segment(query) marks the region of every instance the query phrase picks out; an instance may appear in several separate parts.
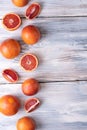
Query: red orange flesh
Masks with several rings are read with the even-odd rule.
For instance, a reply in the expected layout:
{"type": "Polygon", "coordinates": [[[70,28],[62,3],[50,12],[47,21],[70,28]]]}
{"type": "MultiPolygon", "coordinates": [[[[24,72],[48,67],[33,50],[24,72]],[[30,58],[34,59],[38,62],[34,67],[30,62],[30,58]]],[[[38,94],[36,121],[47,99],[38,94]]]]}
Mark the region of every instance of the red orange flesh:
{"type": "Polygon", "coordinates": [[[22,56],[20,60],[20,64],[23,69],[27,71],[32,71],[36,69],[38,65],[38,60],[36,56],[32,54],[26,54],[22,56]]]}
{"type": "Polygon", "coordinates": [[[27,18],[31,20],[35,18],[39,15],[41,8],[40,4],[38,3],[34,3],[32,4],[27,8],[26,13],[26,18],[27,18]]]}
{"type": "Polygon", "coordinates": [[[17,72],[13,71],[15,70],[10,69],[6,69],[2,71],[2,74],[5,79],[10,82],[13,83],[18,81],[18,76],[17,72]]]}
{"type": "Polygon", "coordinates": [[[10,13],[6,14],[3,18],[2,23],[7,30],[12,31],[17,29],[17,27],[18,29],[21,24],[21,20],[20,16],[14,13],[10,13]]]}
{"type": "Polygon", "coordinates": [[[39,105],[40,103],[39,99],[35,98],[30,98],[32,99],[28,99],[25,103],[24,107],[26,111],[27,112],[31,112],[36,109],[39,105]]]}

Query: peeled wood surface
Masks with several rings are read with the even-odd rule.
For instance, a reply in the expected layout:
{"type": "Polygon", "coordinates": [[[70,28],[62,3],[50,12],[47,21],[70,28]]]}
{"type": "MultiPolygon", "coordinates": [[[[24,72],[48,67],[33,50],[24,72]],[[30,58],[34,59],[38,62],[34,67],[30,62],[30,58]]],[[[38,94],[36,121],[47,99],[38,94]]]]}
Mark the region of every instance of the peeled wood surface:
{"type": "MultiPolygon", "coordinates": [[[[41,13],[39,17],[51,17],[66,16],[87,16],[87,0],[30,0],[29,4],[31,4],[33,2],[40,2],[41,6],[42,4],[42,9],[41,13]]],[[[9,12],[20,12],[18,13],[22,15],[20,16],[24,16],[25,11],[28,6],[29,5],[25,6],[27,7],[21,8],[20,9],[16,7],[12,4],[11,0],[1,0],[0,3],[0,15],[1,19],[4,13],[5,14],[9,12]]]]}
{"type": "MultiPolygon", "coordinates": [[[[1,25],[0,29],[1,27],[0,31],[1,37],[0,41],[3,41],[3,39],[10,38],[14,38],[20,41],[21,47],[22,48],[21,53],[18,57],[12,60],[8,60],[4,59],[0,54],[0,63],[4,64],[2,66],[1,64],[0,71],[1,71],[5,68],[9,67],[10,68],[16,69],[17,71],[20,75],[20,80],[17,82],[21,82],[25,79],[29,77],[35,77],[42,82],[51,81],[59,81],[86,80],[87,78],[87,35],[86,31],[87,25],[87,18],[77,17],[73,17],[75,18],[68,18],[42,19],[37,19],[33,21],[28,23],[28,21],[27,20],[23,20],[23,24],[22,25],[17,31],[9,32],[4,29],[3,28],[1,25]],[[24,26],[29,24],[33,24],[39,27],[42,35],[41,39],[36,45],[30,46],[24,44],[21,38],[21,31],[24,26]],[[39,65],[37,69],[35,71],[31,72],[27,72],[22,70],[19,64],[20,57],[25,53],[30,53],[29,52],[36,54],[39,60],[39,65]]],[[[3,79],[1,73],[0,75],[1,83],[5,83],[7,82],[3,79]]]]}
{"type": "Polygon", "coordinates": [[[13,5],[10,0],[0,0],[0,18],[1,20],[4,14],[11,12],[15,12],[19,14],[22,18],[22,23],[21,27],[17,30],[12,32],[7,31],[3,28],[0,20],[0,42],[8,38],[12,38],[17,39],[20,43],[22,49],[20,55],[16,58],[12,60],[7,60],[0,55],[0,96],[7,94],[11,94],[19,97],[22,106],[20,110],[16,115],[11,117],[7,117],[1,114],[0,115],[0,130],[16,130],[16,123],[19,118],[23,116],[31,116],[36,120],[37,126],[36,130],[87,130],[87,81],[86,83],[87,77],[87,16],[87,0],[47,0],[36,0],[38,1],[31,0],[29,4],[33,2],[39,2],[42,6],[41,14],[35,20],[31,21],[26,20],[24,15],[26,8],[30,5],[28,5],[23,8],[18,8],[13,5]],[[41,101],[40,107],[33,112],[29,114],[26,113],[23,108],[24,101],[30,97],[25,96],[21,91],[21,83],[26,79],[31,77],[35,78],[40,82],[41,88],[39,92],[35,97],[38,97],[41,101]],[[30,24],[33,24],[39,27],[41,34],[41,39],[36,45],[30,46],[24,44],[21,38],[21,31],[23,27],[30,24]],[[20,58],[23,54],[28,52],[32,52],[30,53],[36,54],[39,60],[39,66],[35,71],[31,72],[26,72],[21,69],[19,63],[20,58]],[[11,68],[17,71],[19,75],[19,81],[15,84],[8,83],[2,76],[2,70],[6,68],[11,68]],[[80,82],[76,81],[79,80],[80,82]]]}
{"type": "Polygon", "coordinates": [[[14,116],[9,118],[0,114],[0,128],[3,130],[16,130],[16,129],[15,125],[18,119],[23,116],[28,116],[32,117],[36,120],[37,124],[37,129],[35,130],[54,130],[52,129],[58,130],[59,127],[59,130],[67,130],[65,129],[74,130],[72,129],[79,130],[86,130],[87,128],[87,88],[87,82],[82,82],[66,83],[60,82],[62,83],[44,83],[40,84],[41,87],[37,95],[34,96],[39,98],[41,102],[40,106],[36,110],[31,113],[26,113],[24,110],[23,105],[26,100],[31,97],[24,96],[22,92],[21,91],[21,85],[19,84],[0,85],[0,95],[10,94],[15,95],[21,100],[21,106],[22,106],[19,112],[14,116]]]}

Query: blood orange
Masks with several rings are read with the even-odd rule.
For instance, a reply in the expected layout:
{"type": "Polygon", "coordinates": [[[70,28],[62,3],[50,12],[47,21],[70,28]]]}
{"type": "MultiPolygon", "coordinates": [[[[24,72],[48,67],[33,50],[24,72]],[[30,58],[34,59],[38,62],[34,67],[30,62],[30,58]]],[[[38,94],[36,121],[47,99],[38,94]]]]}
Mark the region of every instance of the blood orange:
{"type": "Polygon", "coordinates": [[[25,102],[24,107],[24,108],[26,111],[27,112],[31,112],[36,109],[39,105],[40,103],[39,99],[35,98],[30,98],[32,99],[29,99],[25,102]]]}
{"type": "Polygon", "coordinates": [[[29,26],[24,27],[22,31],[22,38],[25,43],[28,44],[32,45],[38,42],[40,38],[40,32],[38,28],[36,26],[32,25],[27,25],[29,26]]]}
{"type": "Polygon", "coordinates": [[[12,59],[19,55],[21,47],[20,49],[20,45],[19,42],[13,39],[7,39],[1,43],[0,47],[0,51],[3,56],[8,59],[12,59]]]}
{"type": "Polygon", "coordinates": [[[17,130],[35,130],[36,128],[36,124],[34,120],[30,117],[25,117],[27,116],[20,118],[17,122],[16,127],[17,125],[17,130]]]}
{"type": "Polygon", "coordinates": [[[16,6],[21,7],[25,6],[28,2],[30,0],[12,0],[13,4],[16,6]]]}
{"type": "Polygon", "coordinates": [[[25,95],[29,96],[33,95],[37,93],[40,87],[40,86],[39,82],[35,79],[33,78],[32,78],[25,80],[22,84],[22,90],[25,95]]]}
{"type": "Polygon", "coordinates": [[[16,97],[12,95],[5,95],[1,97],[0,100],[0,112],[5,115],[7,116],[11,116],[17,113],[19,109],[20,105],[19,99],[16,97]]]}
{"type": "Polygon", "coordinates": [[[26,13],[26,18],[27,18],[31,20],[35,18],[39,15],[41,8],[40,4],[38,3],[34,3],[32,4],[27,8],[26,13]]]}
{"type": "Polygon", "coordinates": [[[18,81],[18,76],[17,72],[13,71],[15,70],[10,69],[7,69],[3,70],[2,74],[5,79],[10,82],[13,83],[18,81]]]}
{"type": "Polygon", "coordinates": [[[21,67],[25,70],[28,71],[32,71],[36,69],[38,65],[38,60],[36,56],[35,55],[28,53],[30,54],[25,54],[21,57],[20,62],[21,67]]]}
{"type": "Polygon", "coordinates": [[[7,30],[12,31],[17,29],[21,24],[21,20],[20,16],[14,13],[10,13],[6,14],[3,18],[2,23],[7,30]]]}

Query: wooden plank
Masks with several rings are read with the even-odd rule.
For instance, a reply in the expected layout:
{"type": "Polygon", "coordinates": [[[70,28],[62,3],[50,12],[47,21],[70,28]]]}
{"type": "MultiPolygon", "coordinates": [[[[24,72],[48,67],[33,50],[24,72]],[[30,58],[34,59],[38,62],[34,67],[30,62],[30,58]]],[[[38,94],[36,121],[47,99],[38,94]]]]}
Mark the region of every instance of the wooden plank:
{"type": "Polygon", "coordinates": [[[69,129],[70,130],[74,130],[72,129],[79,130],[86,130],[87,128],[87,82],[61,82],[57,83],[59,82],[54,83],[54,82],[52,83],[44,83],[40,84],[41,87],[39,92],[33,97],[37,97],[41,100],[41,104],[40,107],[31,113],[29,115],[29,113],[27,114],[24,110],[23,105],[25,101],[26,100],[31,97],[25,96],[24,96],[21,90],[21,84],[6,84],[0,85],[0,97],[7,94],[15,95],[15,96],[19,97],[19,98],[21,102],[21,108],[17,114],[11,117],[7,117],[1,114],[0,115],[0,126],[1,130],[7,130],[11,129],[15,130],[16,129],[15,125],[18,119],[23,116],[28,116],[32,117],[36,120],[37,124],[37,129],[35,130],[53,130],[55,127],[55,130],[58,130],[58,128],[61,130],[69,129]]]}
{"type": "Polygon", "coordinates": [[[51,17],[66,16],[87,16],[87,0],[72,0],[74,1],[70,0],[54,0],[56,1],[50,0],[41,0],[33,1],[35,0],[30,1],[28,5],[26,7],[20,8],[16,7],[12,4],[11,0],[9,1],[10,0],[3,1],[5,0],[1,0],[0,5],[0,18],[4,17],[2,16],[9,12],[14,12],[18,13],[22,16],[24,17],[24,14],[26,9],[29,5],[30,4],[33,2],[38,2],[42,5],[42,9],[41,13],[39,17],[51,17]]]}
{"type": "MultiPolygon", "coordinates": [[[[1,27],[0,28],[0,34],[1,36],[0,41],[2,41],[7,38],[14,38],[20,41],[21,46],[22,50],[20,55],[16,58],[12,60],[8,60],[4,59],[0,54],[0,63],[1,63],[0,67],[0,71],[1,73],[3,69],[10,67],[14,69],[19,73],[20,77],[19,83],[20,82],[21,82],[25,79],[31,77],[35,77],[39,80],[43,82],[50,81],[60,81],[79,80],[86,80],[87,78],[87,28],[87,18],[79,17],[81,18],[68,18],[48,19],[39,19],[28,23],[27,20],[24,20],[22,26],[16,31],[11,32],[7,31],[1,27]],[[32,24],[37,25],[40,29],[42,36],[41,40],[35,45],[31,46],[26,45],[22,42],[21,37],[21,30],[25,25],[29,25],[27,24],[32,24]],[[19,64],[19,60],[21,56],[25,53],[27,53],[30,52],[36,54],[39,60],[39,64],[38,69],[32,72],[26,72],[21,69],[19,64]]],[[[0,73],[0,82],[2,83],[6,83],[6,82],[0,73]]]]}

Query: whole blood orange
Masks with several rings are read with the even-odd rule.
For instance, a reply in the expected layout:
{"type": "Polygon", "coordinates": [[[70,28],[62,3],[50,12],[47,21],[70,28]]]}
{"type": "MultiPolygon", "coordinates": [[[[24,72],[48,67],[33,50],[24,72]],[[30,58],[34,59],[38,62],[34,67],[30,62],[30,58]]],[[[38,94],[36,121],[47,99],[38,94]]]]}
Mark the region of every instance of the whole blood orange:
{"type": "Polygon", "coordinates": [[[25,6],[28,2],[30,0],[12,0],[13,4],[16,6],[21,7],[25,6]]]}
{"type": "Polygon", "coordinates": [[[25,95],[29,96],[33,95],[37,93],[40,87],[40,85],[38,81],[32,78],[25,80],[22,84],[22,90],[25,95]]]}
{"type": "Polygon", "coordinates": [[[36,56],[35,55],[28,53],[30,54],[25,54],[21,57],[20,62],[21,67],[25,70],[28,71],[32,71],[36,69],[38,65],[38,60],[36,56]]]}
{"type": "Polygon", "coordinates": [[[8,39],[4,41],[3,41],[0,46],[0,51],[3,56],[8,59],[12,59],[19,55],[20,51],[20,46],[19,42],[15,41],[17,40],[12,39],[8,39]]]}
{"type": "Polygon", "coordinates": [[[25,27],[24,27],[22,31],[22,37],[23,41],[27,44],[31,44],[30,45],[34,44],[38,42],[40,38],[40,33],[39,29],[35,26],[34,25],[30,25],[25,27]]]}
{"type": "Polygon", "coordinates": [[[34,3],[32,4],[27,8],[26,13],[26,18],[27,18],[31,20],[35,18],[39,15],[41,8],[40,4],[38,3],[34,3]]]}
{"type": "Polygon", "coordinates": [[[2,20],[2,23],[7,30],[12,31],[17,29],[21,24],[21,18],[19,17],[20,16],[14,13],[9,13],[5,15],[2,20]]]}
{"type": "Polygon", "coordinates": [[[16,127],[17,125],[17,130],[35,130],[36,125],[34,120],[32,118],[28,117],[25,116],[25,117],[20,118],[17,122],[16,127]]]}
{"type": "Polygon", "coordinates": [[[19,100],[14,96],[10,95],[4,95],[6,96],[2,96],[0,99],[0,112],[5,115],[7,116],[11,116],[17,113],[20,106],[19,100]]]}
{"type": "Polygon", "coordinates": [[[13,71],[15,70],[10,69],[7,69],[3,70],[2,74],[5,79],[10,82],[13,83],[18,81],[18,76],[17,72],[13,71]]]}

